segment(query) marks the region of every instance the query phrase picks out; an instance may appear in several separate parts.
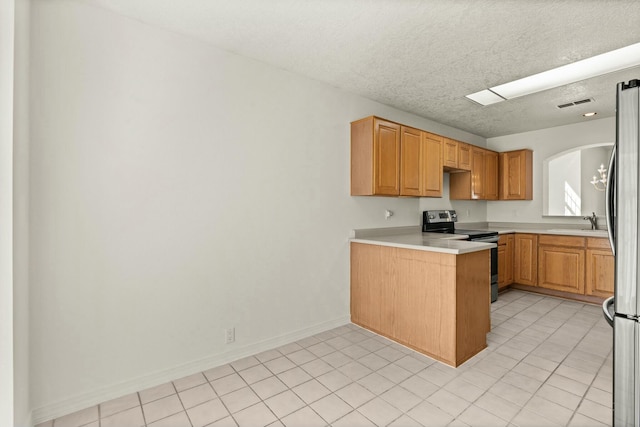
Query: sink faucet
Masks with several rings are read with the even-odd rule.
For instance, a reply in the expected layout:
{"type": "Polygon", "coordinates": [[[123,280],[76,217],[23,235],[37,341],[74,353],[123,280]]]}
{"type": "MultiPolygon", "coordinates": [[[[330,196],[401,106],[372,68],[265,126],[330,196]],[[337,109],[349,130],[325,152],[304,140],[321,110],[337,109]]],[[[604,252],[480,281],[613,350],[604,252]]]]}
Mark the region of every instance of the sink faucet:
{"type": "Polygon", "coordinates": [[[592,212],[592,216],[588,216],[583,218],[583,220],[589,220],[591,225],[591,229],[594,230],[598,229],[597,228],[597,217],[595,213],[596,212],[592,212]]]}

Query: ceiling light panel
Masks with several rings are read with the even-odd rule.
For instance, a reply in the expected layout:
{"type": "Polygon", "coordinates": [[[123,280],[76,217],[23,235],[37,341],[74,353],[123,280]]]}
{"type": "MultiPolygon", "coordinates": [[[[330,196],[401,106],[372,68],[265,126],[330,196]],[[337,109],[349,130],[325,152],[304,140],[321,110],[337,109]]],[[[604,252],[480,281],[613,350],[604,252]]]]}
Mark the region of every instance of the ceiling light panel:
{"type": "Polygon", "coordinates": [[[583,80],[640,65],[640,42],[623,48],[612,51],[527,77],[490,88],[491,91],[506,99],[511,99],[550,89],[583,80]]]}
{"type": "Polygon", "coordinates": [[[484,106],[494,104],[505,100],[506,99],[500,96],[488,89],[487,89],[465,96],[469,99],[479,104],[484,106]]]}

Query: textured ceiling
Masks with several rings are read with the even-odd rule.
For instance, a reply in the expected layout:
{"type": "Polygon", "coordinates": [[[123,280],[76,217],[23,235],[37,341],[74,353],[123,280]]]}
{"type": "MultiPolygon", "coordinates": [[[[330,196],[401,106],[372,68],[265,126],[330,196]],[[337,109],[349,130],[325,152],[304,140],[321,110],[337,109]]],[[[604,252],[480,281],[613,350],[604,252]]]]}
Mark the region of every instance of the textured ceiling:
{"type": "Polygon", "coordinates": [[[585,121],[582,112],[597,111],[597,118],[613,116],[615,112],[615,83],[640,77],[640,67],[485,107],[473,103],[465,98],[467,94],[615,49],[640,42],[640,3],[636,0],[559,0],[555,1],[425,0],[80,0],[155,25],[204,40],[220,48],[325,82],[331,85],[427,118],[486,137],[491,137],[585,121]],[[595,103],[559,110],[555,105],[592,97],[595,103]]]}

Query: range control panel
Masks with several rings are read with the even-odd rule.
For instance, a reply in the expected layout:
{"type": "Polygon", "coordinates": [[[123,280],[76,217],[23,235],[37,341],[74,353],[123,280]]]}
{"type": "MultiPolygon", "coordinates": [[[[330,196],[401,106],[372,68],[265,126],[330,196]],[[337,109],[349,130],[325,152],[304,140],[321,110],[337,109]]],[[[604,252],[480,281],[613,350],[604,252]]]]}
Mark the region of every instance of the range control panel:
{"type": "Polygon", "coordinates": [[[431,210],[427,211],[423,211],[423,223],[432,223],[453,222],[457,222],[457,215],[455,210],[431,210]]]}

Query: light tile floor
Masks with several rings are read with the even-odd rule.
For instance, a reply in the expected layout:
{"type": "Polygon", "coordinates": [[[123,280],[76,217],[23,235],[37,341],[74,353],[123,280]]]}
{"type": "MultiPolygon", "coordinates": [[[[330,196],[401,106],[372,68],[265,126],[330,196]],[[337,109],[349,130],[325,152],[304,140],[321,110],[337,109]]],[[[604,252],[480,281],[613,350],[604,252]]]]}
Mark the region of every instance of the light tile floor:
{"type": "Polygon", "coordinates": [[[488,337],[488,348],[456,369],[449,367],[352,324],[337,328],[276,349],[114,400],[44,423],[38,427],[127,427],[280,426],[295,427],[330,426],[341,427],[378,426],[406,427],[417,426],[602,426],[611,424],[612,384],[612,330],[603,319],[600,307],[517,291],[503,293],[492,307],[492,330],[488,337]]]}

